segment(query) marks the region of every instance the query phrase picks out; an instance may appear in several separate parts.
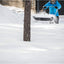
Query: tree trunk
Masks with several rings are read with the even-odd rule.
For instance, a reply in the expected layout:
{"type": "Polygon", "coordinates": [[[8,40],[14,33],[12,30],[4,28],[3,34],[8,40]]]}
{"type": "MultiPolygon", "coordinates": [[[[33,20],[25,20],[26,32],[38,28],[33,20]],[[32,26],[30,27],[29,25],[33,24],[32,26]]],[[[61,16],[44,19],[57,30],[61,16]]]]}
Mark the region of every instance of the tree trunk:
{"type": "Polygon", "coordinates": [[[31,38],[30,31],[31,33],[30,26],[31,14],[31,0],[25,0],[25,5],[24,18],[24,36],[23,34],[24,37],[24,41],[30,41],[30,36],[31,38]]]}

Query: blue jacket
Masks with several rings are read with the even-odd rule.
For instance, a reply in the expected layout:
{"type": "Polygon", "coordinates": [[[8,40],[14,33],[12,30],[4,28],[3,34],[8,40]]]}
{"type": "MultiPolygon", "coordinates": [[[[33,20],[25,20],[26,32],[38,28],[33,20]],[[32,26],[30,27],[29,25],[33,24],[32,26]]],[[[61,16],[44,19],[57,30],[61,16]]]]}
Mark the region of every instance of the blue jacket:
{"type": "Polygon", "coordinates": [[[51,2],[50,1],[43,6],[47,7],[45,9],[49,8],[49,14],[52,14],[56,16],[59,16],[59,12],[57,11],[61,8],[61,4],[56,0],[55,4],[51,4],[51,2]],[[58,8],[57,10],[55,7],[56,5],[58,8]]]}

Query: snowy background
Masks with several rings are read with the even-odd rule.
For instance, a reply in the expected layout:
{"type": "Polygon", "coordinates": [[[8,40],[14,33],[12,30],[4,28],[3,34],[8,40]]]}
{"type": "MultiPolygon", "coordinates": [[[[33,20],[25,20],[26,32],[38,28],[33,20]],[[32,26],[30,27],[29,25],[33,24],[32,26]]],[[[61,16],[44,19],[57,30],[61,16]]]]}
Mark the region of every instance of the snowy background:
{"type": "Polygon", "coordinates": [[[24,11],[21,9],[13,7],[5,7],[1,5],[0,6],[0,64],[64,64],[64,16],[60,16],[60,24],[56,25],[58,24],[50,24],[47,22],[38,21],[36,22],[32,17],[31,15],[31,42],[24,42],[23,39],[23,25],[24,15],[24,11]]]}

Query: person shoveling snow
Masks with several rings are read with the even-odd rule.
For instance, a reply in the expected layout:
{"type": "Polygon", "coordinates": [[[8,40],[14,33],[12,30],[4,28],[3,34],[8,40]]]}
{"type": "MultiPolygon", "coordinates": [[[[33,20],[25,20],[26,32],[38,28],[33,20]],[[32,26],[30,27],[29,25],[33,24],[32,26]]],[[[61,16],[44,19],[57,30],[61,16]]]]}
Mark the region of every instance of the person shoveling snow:
{"type": "Polygon", "coordinates": [[[59,12],[57,11],[61,8],[61,4],[57,1],[59,0],[51,0],[46,4],[44,5],[44,9],[50,8],[49,9],[49,14],[52,14],[56,16],[57,18],[57,22],[56,22],[58,25],[59,21],[59,12]]]}
{"type": "Polygon", "coordinates": [[[59,0],[49,0],[49,2],[44,5],[43,8],[44,11],[49,8],[49,14],[45,13],[44,15],[42,11],[41,16],[40,13],[36,14],[34,17],[34,19],[39,20],[46,21],[50,21],[48,20],[53,21],[57,24],[59,23],[59,12],[57,11],[61,8],[61,4],[57,1],[59,0]],[[39,15],[38,16],[38,14],[39,14],[39,15]]]}

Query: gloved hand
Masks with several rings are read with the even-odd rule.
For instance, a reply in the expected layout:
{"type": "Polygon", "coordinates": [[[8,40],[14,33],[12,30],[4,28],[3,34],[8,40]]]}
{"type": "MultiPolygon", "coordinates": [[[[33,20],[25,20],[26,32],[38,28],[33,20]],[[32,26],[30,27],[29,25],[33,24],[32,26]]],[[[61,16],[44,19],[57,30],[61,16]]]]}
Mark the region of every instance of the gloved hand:
{"type": "Polygon", "coordinates": [[[57,8],[59,7],[55,6],[56,9],[59,9],[57,8]]]}
{"type": "Polygon", "coordinates": [[[45,6],[42,8],[47,8],[45,6]]]}
{"type": "Polygon", "coordinates": [[[43,11],[46,12],[46,9],[45,8],[47,7],[43,6],[43,11]]]}

